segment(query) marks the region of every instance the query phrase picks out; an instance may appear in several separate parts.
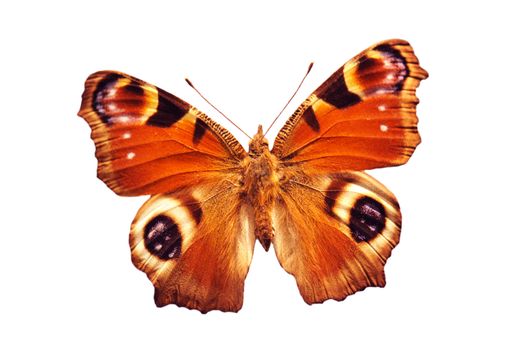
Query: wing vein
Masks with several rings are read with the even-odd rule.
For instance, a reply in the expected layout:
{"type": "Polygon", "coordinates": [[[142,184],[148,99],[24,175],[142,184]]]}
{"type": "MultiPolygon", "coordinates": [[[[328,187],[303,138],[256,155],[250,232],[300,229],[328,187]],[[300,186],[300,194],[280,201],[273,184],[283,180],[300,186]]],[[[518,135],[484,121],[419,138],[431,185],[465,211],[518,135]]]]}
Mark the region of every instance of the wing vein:
{"type": "MultiPolygon", "coordinates": [[[[165,156],[155,158],[142,162],[129,165],[130,166],[121,167],[115,170],[112,171],[117,172],[133,168],[137,166],[142,166],[152,162],[169,159],[169,158],[176,157],[182,155],[196,154],[200,154],[200,152],[196,151],[189,151],[187,152],[183,152],[170,154],[165,156]]],[[[105,167],[109,165],[116,160],[122,159],[124,158],[115,158],[107,160],[101,161],[101,166],[105,167]]],[[[227,167],[223,168],[219,170],[226,169],[230,169],[227,167]]],[[[233,168],[239,168],[237,167],[230,167],[233,168]]],[[[111,165],[113,168],[114,166],[111,165]]]]}
{"type": "MultiPolygon", "coordinates": [[[[229,170],[225,168],[226,169],[214,170],[206,170],[190,171],[182,172],[174,174],[150,181],[138,187],[132,188],[134,191],[141,190],[148,187],[153,186],[157,183],[173,177],[176,177],[182,174],[200,173],[219,172],[224,172],[224,170],[229,170]]],[[[231,169],[235,169],[237,168],[233,168],[231,169]]]]}

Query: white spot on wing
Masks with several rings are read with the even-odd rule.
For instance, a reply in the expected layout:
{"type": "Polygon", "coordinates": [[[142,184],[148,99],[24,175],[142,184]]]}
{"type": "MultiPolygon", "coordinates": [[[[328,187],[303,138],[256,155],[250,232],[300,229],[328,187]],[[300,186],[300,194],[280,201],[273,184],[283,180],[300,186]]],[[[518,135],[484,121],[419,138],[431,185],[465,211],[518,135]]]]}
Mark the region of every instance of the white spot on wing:
{"type": "Polygon", "coordinates": [[[130,139],[131,137],[131,133],[129,132],[127,132],[122,135],[122,139],[130,139]]]}
{"type": "Polygon", "coordinates": [[[126,124],[130,123],[135,119],[131,117],[126,115],[122,115],[124,116],[116,116],[111,118],[111,122],[117,123],[120,124],[126,124]]]}
{"type": "Polygon", "coordinates": [[[378,95],[380,95],[387,94],[391,92],[391,91],[392,90],[388,89],[381,88],[374,91],[374,93],[378,95]]]}
{"type": "Polygon", "coordinates": [[[385,111],[386,110],[386,106],[384,105],[380,105],[379,107],[378,105],[378,110],[381,111],[385,111]]]}
{"type": "Polygon", "coordinates": [[[380,131],[385,132],[389,131],[388,130],[388,126],[384,124],[381,124],[380,127],[380,131]]]}
{"type": "Polygon", "coordinates": [[[129,152],[126,157],[128,160],[129,160],[133,159],[136,155],[134,152],[129,152]]]}

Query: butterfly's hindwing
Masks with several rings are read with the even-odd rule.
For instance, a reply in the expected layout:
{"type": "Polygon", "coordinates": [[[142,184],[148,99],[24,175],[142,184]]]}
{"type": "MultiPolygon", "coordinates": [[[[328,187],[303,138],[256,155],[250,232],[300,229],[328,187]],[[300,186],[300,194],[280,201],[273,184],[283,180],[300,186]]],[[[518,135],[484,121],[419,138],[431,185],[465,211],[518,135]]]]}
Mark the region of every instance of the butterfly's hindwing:
{"type": "Polygon", "coordinates": [[[297,182],[282,192],[273,214],[276,233],[273,241],[278,259],[285,270],[295,276],[300,292],[307,303],[318,303],[330,299],[342,300],[347,296],[368,286],[385,286],[384,266],[393,248],[398,244],[401,225],[401,214],[395,197],[381,184],[366,174],[357,172],[349,172],[308,177],[309,184],[297,182]]]}
{"type": "Polygon", "coordinates": [[[229,187],[229,181],[217,183],[213,186],[194,186],[190,188],[180,188],[169,194],[157,195],[148,200],[139,211],[132,225],[130,235],[130,244],[133,262],[137,268],[145,272],[155,287],[155,302],[159,307],[172,303],[192,309],[197,309],[204,313],[212,310],[237,311],[242,307],[244,281],[251,261],[255,239],[253,233],[253,211],[238,199],[238,194],[229,187]]]}

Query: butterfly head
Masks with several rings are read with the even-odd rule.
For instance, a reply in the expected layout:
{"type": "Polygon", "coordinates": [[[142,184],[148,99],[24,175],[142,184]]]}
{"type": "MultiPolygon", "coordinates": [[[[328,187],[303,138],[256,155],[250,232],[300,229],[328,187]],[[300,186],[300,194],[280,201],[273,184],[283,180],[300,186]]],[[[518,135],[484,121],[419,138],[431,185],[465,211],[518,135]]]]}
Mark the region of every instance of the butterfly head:
{"type": "Polygon", "coordinates": [[[258,157],[266,150],[268,150],[269,146],[268,140],[264,137],[263,128],[262,130],[262,125],[258,125],[258,130],[254,137],[251,140],[249,144],[249,153],[252,158],[258,157]]]}

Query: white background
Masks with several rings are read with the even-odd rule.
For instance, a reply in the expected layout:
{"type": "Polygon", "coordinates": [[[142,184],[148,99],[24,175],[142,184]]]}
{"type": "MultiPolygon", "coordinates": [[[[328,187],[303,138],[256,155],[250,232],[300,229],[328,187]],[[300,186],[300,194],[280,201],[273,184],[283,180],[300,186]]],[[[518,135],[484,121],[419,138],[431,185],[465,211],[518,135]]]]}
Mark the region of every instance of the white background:
{"type": "MultiPolygon", "coordinates": [[[[523,11],[513,2],[438,3],[393,1],[238,2],[164,2],[90,2],[19,1],[0,4],[0,143],[1,160],[0,349],[46,348],[67,349],[119,348],[140,349],[228,348],[359,349],[524,348],[524,260],[523,185],[524,79],[523,11]],[[244,307],[238,314],[213,312],[206,315],[173,306],[157,309],[153,302],[153,288],[144,274],[131,266],[127,232],[132,219],[145,198],[119,198],[96,178],[96,162],[88,125],[77,115],[85,77],[100,69],[118,69],[164,88],[203,110],[229,129],[246,145],[248,140],[215,113],[182,81],[186,76],[248,133],[255,133],[258,122],[267,126],[293,91],[311,60],[317,63],[298,96],[284,114],[289,115],[302,100],[345,61],[377,41],[397,37],[409,40],[430,77],[418,88],[420,129],[423,141],[407,166],[371,172],[397,195],[404,214],[402,240],[386,266],[387,286],[358,293],[341,302],[330,301],[310,307],[302,301],[292,277],[281,269],[272,250],[266,255],[258,244],[246,283],[244,307]]],[[[273,138],[286,118],[282,118],[269,139],[273,138]]]]}

